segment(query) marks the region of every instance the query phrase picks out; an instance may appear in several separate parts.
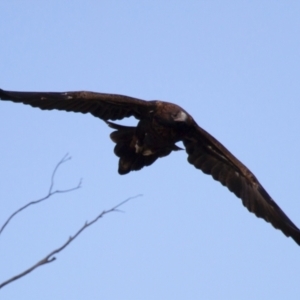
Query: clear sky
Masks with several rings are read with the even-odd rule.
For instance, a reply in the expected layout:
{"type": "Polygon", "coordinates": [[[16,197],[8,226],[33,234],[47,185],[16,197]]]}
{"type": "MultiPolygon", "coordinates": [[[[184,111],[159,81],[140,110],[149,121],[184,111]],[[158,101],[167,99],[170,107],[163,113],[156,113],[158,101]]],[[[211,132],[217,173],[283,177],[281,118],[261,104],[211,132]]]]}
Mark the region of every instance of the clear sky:
{"type": "MultiPolygon", "coordinates": [[[[117,172],[117,158],[113,153],[114,144],[109,139],[110,130],[105,123],[89,115],[53,111],[47,112],[19,104],[0,102],[0,174],[1,224],[16,209],[31,200],[47,195],[52,169],[67,151],[72,155],[72,160],[61,167],[56,178],[56,188],[73,187],[83,177],[83,188],[73,193],[55,196],[45,203],[30,208],[15,218],[0,237],[0,282],[30,266],[67,240],[86,220],[90,220],[104,209],[108,209],[128,197],[143,194],[123,207],[124,213],[111,213],[85,232],[58,256],[56,261],[3,288],[0,292],[0,299],[280,299],[300,299],[300,247],[292,240],[246,210],[240,200],[219,183],[187,163],[185,152],[175,153],[140,171],[121,176],[117,172]]],[[[300,227],[299,155],[300,109],[300,3],[296,1],[55,1],[11,1],[0,2],[0,88],[27,91],[61,91],[84,90],[123,94],[147,100],[163,100],[177,103],[193,115],[198,124],[217,138],[254,173],[273,198],[293,221],[300,227]]],[[[120,123],[133,124],[135,119],[120,123]]]]}

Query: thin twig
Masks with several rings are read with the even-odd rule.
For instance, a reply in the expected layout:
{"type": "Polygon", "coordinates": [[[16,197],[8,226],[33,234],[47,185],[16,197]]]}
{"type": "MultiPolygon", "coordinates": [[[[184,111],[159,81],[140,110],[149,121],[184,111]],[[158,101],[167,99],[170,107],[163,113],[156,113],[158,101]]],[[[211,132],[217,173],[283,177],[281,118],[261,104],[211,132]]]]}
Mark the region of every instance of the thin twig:
{"type": "Polygon", "coordinates": [[[118,208],[123,205],[127,202],[131,200],[140,196],[142,195],[138,195],[134,197],[131,197],[121,202],[112,208],[111,209],[102,211],[98,216],[91,221],[89,223],[88,221],[73,235],[75,236],[70,236],[68,240],[60,247],[54,250],[41,260],[31,267],[17,275],[7,280],[0,284],[0,289],[6,285],[26,275],[34,270],[39,267],[46,264],[53,262],[56,258],[54,255],[59,253],[60,252],[65,248],[75,239],[87,228],[98,221],[101,218],[105,215],[109,213],[119,211],[118,208]]]}
{"type": "Polygon", "coordinates": [[[8,224],[11,220],[14,217],[19,213],[28,207],[32,205],[37,204],[41,202],[46,200],[55,194],[61,193],[65,193],[73,191],[79,189],[81,186],[82,180],[80,179],[79,183],[74,187],[69,189],[63,190],[57,190],[53,191],[54,181],[55,176],[58,169],[61,165],[71,159],[71,157],[67,153],[58,163],[55,168],[51,176],[51,181],[49,190],[48,194],[44,197],[42,198],[28,203],[17,210],[12,214],[11,215],[2,226],[0,230],[0,235],[1,235],[3,231],[8,224]]]}

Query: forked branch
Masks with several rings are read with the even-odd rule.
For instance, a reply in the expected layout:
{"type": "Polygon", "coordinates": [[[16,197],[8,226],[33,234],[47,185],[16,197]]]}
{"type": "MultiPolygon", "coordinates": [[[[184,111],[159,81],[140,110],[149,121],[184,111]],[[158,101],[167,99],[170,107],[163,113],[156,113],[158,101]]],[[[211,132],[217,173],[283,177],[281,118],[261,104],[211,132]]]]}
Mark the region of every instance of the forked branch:
{"type": "Polygon", "coordinates": [[[9,217],[4,223],[0,229],[0,236],[10,221],[19,213],[25,209],[32,205],[37,204],[46,200],[55,194],[61,193],[65,193],[73,191],[79,189],[81,186],[82,180],[80,180],[78,184],[74,187],[69,189],[61,190],[53,190],[55,176],[59,167],[64,163],[70,160],[72,158],[67,153],[58,163],[55,168],[51,176],[50,188],[49,189],[48,194],[44,197],[40,199],[33,201],[32,201],[21,207],[9,216],[9,217]]]}

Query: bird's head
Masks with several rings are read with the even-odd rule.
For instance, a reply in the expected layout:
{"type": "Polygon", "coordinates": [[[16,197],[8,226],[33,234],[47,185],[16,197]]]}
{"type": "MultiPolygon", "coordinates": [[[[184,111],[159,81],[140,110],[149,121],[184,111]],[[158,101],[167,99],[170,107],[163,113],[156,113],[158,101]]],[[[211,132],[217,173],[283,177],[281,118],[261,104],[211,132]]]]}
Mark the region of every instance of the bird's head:
{"type": "Polygon", "coordinates": [[[180,109],[181,110],[177,110],[173,112],[171,112],[171,118],[172,118],[174,122],[186,122],[188,121],[188,117],[189,117],[187,113],[184,111],[180,109]]]}
{"type": "Polygon", "coordinates": [[[166,126],[182,126],[191,125],[193,121],[192,117],[184,110],[180,107],[174,104],[165,102],[158,102],[157,106],[156,115],[158,121],[166,126]]]}

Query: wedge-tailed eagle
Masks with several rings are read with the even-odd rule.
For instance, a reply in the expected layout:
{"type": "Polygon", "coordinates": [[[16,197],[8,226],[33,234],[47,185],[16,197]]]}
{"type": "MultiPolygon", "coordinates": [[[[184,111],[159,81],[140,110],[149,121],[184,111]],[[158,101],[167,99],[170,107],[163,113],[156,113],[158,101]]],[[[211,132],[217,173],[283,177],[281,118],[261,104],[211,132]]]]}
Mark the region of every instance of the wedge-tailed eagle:
{"type": "Polygon", "coordinates": [[[110,136],[115,144],[114,152],[119,158],[118,174],[126,174],[132,171],[136,171],[155,162],[157,158],[167,156],[173,151],[181,150],[175,143],[182,141],[188,156],[188,162],[205,173],[209,174],[241,199],[244,206],[258,217],[270,223],[277,229],[281,230],[287,237],[291,237],[300,246],[300,231],[275,202],[263,187],[253,173],[212,136],[198,125],[191,116],[183,109],[176,104],[160,101],[146,101],[122,95],[98,93],[84,91],[76,92],[26,92],[6,91],[0,89],[0,99],[31,105],[47,111],[53,109],[91,114],[105,121],[111,128],[115,129],[110,136]],[[131,116],[139,120],[136,127],[132,127],[115,124],[107,120],[119,120],[131,116]]]}

